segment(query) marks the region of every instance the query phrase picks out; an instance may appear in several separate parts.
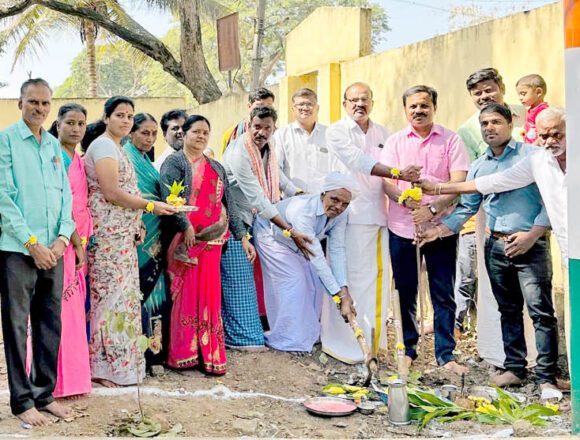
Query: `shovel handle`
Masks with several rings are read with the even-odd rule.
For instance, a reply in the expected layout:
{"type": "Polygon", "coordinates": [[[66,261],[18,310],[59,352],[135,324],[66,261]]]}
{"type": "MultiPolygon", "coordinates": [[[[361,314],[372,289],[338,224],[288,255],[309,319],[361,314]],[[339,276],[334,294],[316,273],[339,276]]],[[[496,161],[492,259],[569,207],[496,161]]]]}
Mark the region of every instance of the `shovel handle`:
{"type": "Polygon", "coordinates": [[[370,348],[363,333],[357,331],[361,330],[355,317],[353,314],[349,314],[347,317],[350,326],[356,336],[357,341],[360,346],[364,356],[366,362],[369,363],[373,358],[370,348]],[[357,332],[361,334],[356,335],[357,332]]]}

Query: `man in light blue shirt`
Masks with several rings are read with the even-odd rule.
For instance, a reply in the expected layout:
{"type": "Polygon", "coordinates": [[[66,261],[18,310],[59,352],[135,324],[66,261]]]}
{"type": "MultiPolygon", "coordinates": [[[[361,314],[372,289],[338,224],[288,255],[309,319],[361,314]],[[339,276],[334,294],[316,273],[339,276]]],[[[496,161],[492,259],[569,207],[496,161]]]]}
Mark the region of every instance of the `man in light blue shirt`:
{"type": "Polygon", "coordinates": [[[295,352],[310,352],[320,336],[320,317],[323,291],[336,299],[340,311],[332,310],[336,314],[340,313],[346,320],[350,314],[356,314],[347,285],[345,239],[348,207],[357,183],[347,175],[335,172],[327,176],[322,187],[322,194],[306,195],[288,198],[276,204],[280,217],[312,239],[309,260],[305,258],[292,239],[275,225],[259,217],[254,228],[254,234],[263,272],[265,301],[270,331],[265,334],[267,345],[277,350],[295,352]],[[319,241],[327,238],[327,260],[319,241]]]}
{"type": "Polygon", "coordinates": [[[23,118],[0,133],[0,281],[2,326],[10,392],[11,411],[24,422],[33,426],[44,426],[50,421],[37,410],[46,411],[60,418],[70,416],[70,410],[53,400],[52,393],[56,384],[58,356],[61,332],[60,320],[63,273],[62,257],[75,227],[72,217],[72,198],[59,142],[41,127],[50,112],[52,92],[47,82],[39,78],[26,81],[22,86],[18,104],[23,118]],[[32,335],[32,364],[30,376],[26,372],[26,351],[27,327],[29,317],[32,335]]]}
{"type": "MultiPolygon", "coordinates": [[[[545,234],[550,224],[537,185],[533,183],[517,190],[483,195],[479,193],[463,195],[460,203],[454,212],[443,220],[442,224],[423,233],[420,241],[426,242],[458,232],[466,220],[476,213],[481,204],[487,215],[488,236],[485,248],[485,260],[489,275],[492,289],[501,317],[502,336],[505,354],[504,368],[505,372],[492,378],[492,383],[498,386],[520,385],[526,375],[526,357],[527,353],[523,325],[523,308],[525,299],[530,317],[534,323],[537,351],[536,379],[541,389],[556,388],[556,379],[558,339],[557,323],[552,302],[551,289],[552,268],[549,243],[545,234]]],[[[467,176],[467,181],[510,168],[539,149],[513,140],[511,111],[506,107],[498,104],[490,104],[482,110],[479,118],[483,137],[489,147],[484,154],[472,164],[467,176]]],[[[451,184],[436,184],[424,182],[424,190],[429,193],[453,193],[451,184]]]]}

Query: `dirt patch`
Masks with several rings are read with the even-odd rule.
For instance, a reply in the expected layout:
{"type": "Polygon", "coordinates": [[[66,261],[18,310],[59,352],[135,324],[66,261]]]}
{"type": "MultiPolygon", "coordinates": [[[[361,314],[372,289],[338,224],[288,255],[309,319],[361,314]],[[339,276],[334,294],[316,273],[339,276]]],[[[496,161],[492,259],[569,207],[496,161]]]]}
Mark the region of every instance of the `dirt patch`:
{"type": "MultiPolygon", "coordinates": [[[[364,375],[364,371],[322,356],[318,347],[312,355],[302,356],[272,351],[261,353],[243,353],[228,351],[228,373],[222,377],[211,377],[194,370],[178,372],[167,370],[161,376],[147,377],[143,386],[146,393],[143,398],[145,411],[170,425],[180,423],[184,430],[183,435],[195,437],[232,437],[249,436],[267,438],[279,437],[344,438],[402,437],[412,436],[431,437],[475,435],[489,436],[512,427],[506,425],[492,426],[469,421],[460,421],[447,424],[432,423],[420,433],[415,425],[396,427],[387,422],[386,408],[380,408],[372,415],[355,414],[340,418],[322,418],[309,415],[300,403],[303,398],[321,395],[321,389],[329,382],[354,383],[364,375]]],[[[49,436],[112,436],[120,420],[137,411],[136,395],[132,388],[113,391],[113,395],[103,395],[109,391],[96,385],[93,395],[66,403],[78,410],[73,420],[56,422],[43,429],[26,430],[10,413],[6,388],[0,396],[0,436],[17,434],[30,437],[49,436]]],[[[474,338],[468,338],[459,342],[457,354],[460,361],[470,367],[471,372],[465,379],[465,387],[487,384],[495,369],[477,358],[474,338]]],[[[461,379],[437,368],[433,360],[433,336],[426,336],[424,356],[420,357],[413,368],[422,373],[421,386],[436,387],[450,382],[461,387],[461,379]]],[[[555,436],[570,433],[570,412],[563,412],[562,417],[547,428],[535,428],[519,431],[526,435],[555,436]]],[[[531,376],[523,387],[513,390],[526,395],[530,401],[537,401],[539,394],[531,376]]],[[[386,376],[390,367],[388,358],[381,360],[381,375],[386,376]]],[[[6,386],[6,370],[2,364],[0,376],[6,386]]],[[[569,394],[560,405],[569,408],[569,394]]]]}

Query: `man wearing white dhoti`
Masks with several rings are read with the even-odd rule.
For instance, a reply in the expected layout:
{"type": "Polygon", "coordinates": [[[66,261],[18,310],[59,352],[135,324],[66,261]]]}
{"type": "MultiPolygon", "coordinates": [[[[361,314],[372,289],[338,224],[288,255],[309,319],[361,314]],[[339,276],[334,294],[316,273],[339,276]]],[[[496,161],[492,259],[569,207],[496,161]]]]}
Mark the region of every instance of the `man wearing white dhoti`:
{"type": "MultiPolygon", "coordinates": [[[[310,250],[313,255],[307,260],[289,237],[285,236],[279,228],[262,218],[257,219],[254,229],[254,235],[262,266],[266,309],[270,330],[265,335],[267,345],[277,350],[296,352],[310,352],[320,336],[320,316],[323,291],[340,303],[340,315],[345,317],[354,311],[346,280],[345,235],[348,205],[356,192],[357,183],[347,175],[336,172],[328,175],[323,182],[321,194],[307,195],[288,198],[276,204],[279,214],[290,224],[311,238],[310,250]],[[328,263],[319,240],[327,239],[328,263]]],[[[339,316],[335,306],[334,313],[339,316]]]]}
{"type": "MultiPolygon", "coordinates": [[[[372,329],[375,328],[375,350],[388,348],[385,327],[388,310],[388,259],[387,198],[383,191],[382,177],[395,177],[413,182],[419,178],[420,167],[411,166],[402,171],[379,163],[380,153],[389,134],[386,128],[370,120],[369,116],[373,106],[372,91],[367,84],[358,82],[346,87],[343,103],[347,116],[327,129],[327,147],[334,152],[358,182],[361,195],[351,204],[346,231],[347,277],[350,292],[357,310],[359,323],[367,340],[371,340],[372,329]]],[[[344,362],[350,363],[363,362],[364,356],[352,332],[336,312],[334,303],[331,298],[324,298],[321,322],[322,328],[321,333],[322,351],[344,362]]]]}

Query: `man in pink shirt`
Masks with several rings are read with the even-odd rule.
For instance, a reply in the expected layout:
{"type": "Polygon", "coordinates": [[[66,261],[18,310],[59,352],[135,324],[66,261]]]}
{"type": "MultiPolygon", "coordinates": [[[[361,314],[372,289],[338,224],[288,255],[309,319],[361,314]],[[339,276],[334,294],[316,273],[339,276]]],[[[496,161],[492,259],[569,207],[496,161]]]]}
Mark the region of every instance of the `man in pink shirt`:
{"type": "MultiPolygon", "coordinates": [[[[389,137],[386,141],[380,161],[399,168],[412,164],[422,166],[421,176],[437,182],[464,181],[469,167],[469,156],[465,146],[457,134],[433,122],[434,115],[437,107],[437,92],[431,87],[420,85],[408,89],[403,95],[403,103],[409,126],[389,137]]],[[[409,364],[417,357],[416,348],[419,337],[416,320],[418,279],[414,238],[416,229],[439,223],[442,216],[449,214],[455,196],[424,196],[418,203],[408,199],[399,204],[399,197],[405,189],[411,188],[412,184],[399,180],[385,181],[385,191],[390,198],[388,212],[389,243],[394,280],[400,296],[404,341],[409,364]]],[[[425,258],[434,313],[435,355],[438,364],[458,374],[465,374],[468,369],[455,362],[453,354],[455,343],[453,331],[455,319],[454,287],[458,236],[454,235],[432,243],[421,248],[421,254],[425,258]]]]}

